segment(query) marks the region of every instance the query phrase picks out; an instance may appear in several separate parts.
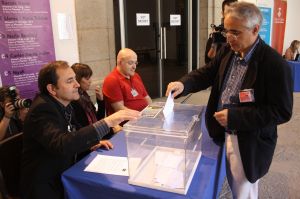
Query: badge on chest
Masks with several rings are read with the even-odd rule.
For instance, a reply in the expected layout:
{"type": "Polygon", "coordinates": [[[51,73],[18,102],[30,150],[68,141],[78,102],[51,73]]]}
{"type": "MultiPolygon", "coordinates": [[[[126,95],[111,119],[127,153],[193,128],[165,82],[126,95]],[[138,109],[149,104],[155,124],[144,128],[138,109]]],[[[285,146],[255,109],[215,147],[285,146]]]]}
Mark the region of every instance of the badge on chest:
{"type": "Polygon", "coordinates": [[[252,89],[243,89],[245,90],[241,90],[239,93],[239,97],[240,103],[253,102],[255,102],[254,94],[254,90],[252,89]]]}
{"type": "Polygon", "coordinates": [[[134,97],[138,96],[138,93],[136,89],[132,88],[131,91],[132,96],[134,97]]]}

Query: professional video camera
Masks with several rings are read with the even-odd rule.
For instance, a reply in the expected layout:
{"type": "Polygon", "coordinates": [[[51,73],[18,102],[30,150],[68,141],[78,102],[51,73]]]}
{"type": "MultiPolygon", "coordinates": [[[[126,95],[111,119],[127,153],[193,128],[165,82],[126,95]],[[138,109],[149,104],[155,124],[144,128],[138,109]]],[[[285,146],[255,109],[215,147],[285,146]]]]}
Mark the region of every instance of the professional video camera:
{"type": "Polygon", "coordinates": [[[30,99],[20,99],[17,94],[16,89],[16,87],[14,86],[10,86],[9,89],[9,96],[11,97],[12,101],[12,103],[15,109],[25,108],[29,108],[32,102],[32,100],[30,99]]]}
{"type": "Polygon", "coordinates": [[[224,43],[226,42],[226,38],[221,34],[225,29],[223,25],[224,24],[220,24],[219,26],[214,25],[216,24],[211,24],[211,28],[213,29],[213,32],[211,36],[212,36],[213,42],[214,43],[224,43]]]}
{"type": "Polygon", "coordinates": [[[224,26],[225,25],[221,24],[218,26],[214,25],[216,24],[211,24],[211,28],[215,30],[213,31],[217,31],[221,32],[225,30],[224,26]]]}

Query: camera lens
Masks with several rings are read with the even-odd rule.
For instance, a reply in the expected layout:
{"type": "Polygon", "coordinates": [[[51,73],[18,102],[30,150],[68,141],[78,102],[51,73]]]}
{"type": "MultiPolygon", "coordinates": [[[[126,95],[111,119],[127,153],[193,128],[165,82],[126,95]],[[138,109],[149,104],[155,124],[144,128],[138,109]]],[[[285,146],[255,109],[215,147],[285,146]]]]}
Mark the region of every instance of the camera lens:
{"type": "Polygon", "coordinates": [[[20,108],[29,108],[32,102],[32,100],[30,99],[19,99],[13,102],[15,103],[13,104],[15,108],[19,109],[20,108]]]}

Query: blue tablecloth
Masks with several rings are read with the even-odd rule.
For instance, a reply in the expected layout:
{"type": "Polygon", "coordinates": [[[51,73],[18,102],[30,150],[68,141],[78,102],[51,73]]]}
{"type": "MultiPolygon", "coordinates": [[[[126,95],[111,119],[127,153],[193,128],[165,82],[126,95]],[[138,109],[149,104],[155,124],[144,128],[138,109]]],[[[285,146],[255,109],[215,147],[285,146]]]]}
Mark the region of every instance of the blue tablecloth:
{"type": "Polygon", "coordinates": [[[294,92],[300,92],[300,62],[292,61],[288,61],[289,64],[292,70],[292,75],[294,82],[294,92]]]}
{"type": "Polygon", "coordinates": [[[196,171],[188,191],[186,195],[184,195],[141,187],[128,184],[128,176],[122,176],[84,172],[85,167],[92,161],[97,154],[119,156],[127,157],[127,152],[124,132],[119,133],[111,139],[111,141],[115,147],[112,151],[100,150],[93,152],[69,169],[63,173],[62,178],[65,190],[66,198],[73,199],[100,199],[98,198],[113,199],[131,198],[138,199],[154,198],[183,199],[202,199],[216,198],[221,189],[225,174],[225,156],[223,146],[217,146],[209,137],[203,121],[202,124],[203,137],[202,144],[202,155],[196,171]]]}

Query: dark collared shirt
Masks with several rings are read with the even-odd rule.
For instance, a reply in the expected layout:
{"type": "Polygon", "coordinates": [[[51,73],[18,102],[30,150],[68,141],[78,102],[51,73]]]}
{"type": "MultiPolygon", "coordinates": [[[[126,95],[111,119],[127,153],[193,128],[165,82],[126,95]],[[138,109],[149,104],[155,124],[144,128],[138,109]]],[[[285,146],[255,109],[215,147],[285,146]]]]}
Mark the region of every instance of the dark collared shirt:
{"type": "Polygon", "coordinates": [[[239,101],[238,95],[248,67],[249,62],[256,47],[259,42],[259,39],[257,39],[250,50],[243,59],[237,53],[233,56],[232,61],[227,73],[223,84],[221,97],[219,101],[219,108],[221,109],[229,105],[237,104],[239,101]]]}

